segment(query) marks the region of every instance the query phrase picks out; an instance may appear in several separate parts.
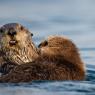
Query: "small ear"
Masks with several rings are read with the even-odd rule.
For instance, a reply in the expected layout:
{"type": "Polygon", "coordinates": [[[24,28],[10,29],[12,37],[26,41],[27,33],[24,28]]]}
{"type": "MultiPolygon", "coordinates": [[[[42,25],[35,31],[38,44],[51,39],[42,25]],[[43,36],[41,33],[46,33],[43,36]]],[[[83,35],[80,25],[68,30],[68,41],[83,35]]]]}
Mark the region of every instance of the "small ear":
{"type": "Polygon", "coordinates": [[[40,43],[38,46],[39,48],[42,47],[47,46],[48,45],[48,41],[44,40],[46,41],[40,43]]]}
{"type": "Polygon", "coordinates": [[[22,30],[24,30],[24,27],[22,26],[19,28],[22,30]]]}
{"type": "Polygon", "coordinates": [[[4,32],[2,28],[0,28],[0,33],[3,33],[4,32]]]}

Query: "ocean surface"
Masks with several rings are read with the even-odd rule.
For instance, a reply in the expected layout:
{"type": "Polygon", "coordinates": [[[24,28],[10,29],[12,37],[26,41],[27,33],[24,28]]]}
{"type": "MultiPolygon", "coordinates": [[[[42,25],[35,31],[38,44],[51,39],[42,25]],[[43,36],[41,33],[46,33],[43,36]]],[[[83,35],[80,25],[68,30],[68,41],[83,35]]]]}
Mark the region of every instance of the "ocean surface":
{"type": "Polygon", "coordinates": [[[86,68],[86,79],[83,81],[35,81],[28,83],[11,84],[5,83],[0,83],[0,95],[95,95],[95,41],[95,0],[0,0],[0,26],[7,23],[17,22],[20,23],[25,26],[34,34],[33,39],[36,45],[37,45],[46,38],[50,35],[62,35],[67,37],[73,41],[77,46],[79,48],[79,52],[84,63],[85,63],[86,68]]]}

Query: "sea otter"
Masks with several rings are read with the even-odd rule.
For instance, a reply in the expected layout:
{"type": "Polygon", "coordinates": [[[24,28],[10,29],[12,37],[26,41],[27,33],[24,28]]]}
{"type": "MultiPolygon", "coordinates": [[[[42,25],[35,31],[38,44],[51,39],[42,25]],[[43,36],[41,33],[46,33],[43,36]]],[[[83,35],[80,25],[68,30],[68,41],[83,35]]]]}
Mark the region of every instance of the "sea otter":
{"type": "Polygon", "coordinates": [[[13,69],[6,75],[4,75],[1,77],[0,78],[0,82],[29,82],[33,80],[84,80],[85,76],[85,73],[84,64],[81,60],[80,56],[78,52],[78,50],[74,43],[70,40],[64,37],[55,36],[51,36],[53,37],[50,37],[46,40],[42,42],[39,46],[39,57],[35,60],[26,64],[22,64],[17,66],[13,69]]]}
{"type": "Polygon", "coordinates": [[[11,23],[3,25],[0,29],[0,71],[5,74],[6,72],[7,74],[10,70],[12,68],[16,65],[24,64],[30,62],[34,61],[38,56],[38,52],[32,40],[32,37],[31,36],[33,35],[30,31],[20,24],[16,23],[11,23]]]}

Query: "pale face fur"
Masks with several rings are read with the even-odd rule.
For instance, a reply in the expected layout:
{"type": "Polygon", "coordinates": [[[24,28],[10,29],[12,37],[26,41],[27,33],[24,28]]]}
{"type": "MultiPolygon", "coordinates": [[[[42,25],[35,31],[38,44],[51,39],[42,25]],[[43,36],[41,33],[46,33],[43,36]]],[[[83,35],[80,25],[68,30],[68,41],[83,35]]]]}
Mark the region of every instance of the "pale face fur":
{"type": "Polygon", "coordinates": [[[0,49],[3,54],[4,59],[10,62],[13,62],[17,64],[21,64],[29,62],[31,62],[38,57],[37,50],[33,42],[32,41],[31,34],[26,28],[21,25],[17,23],[9,23],[11,24],[7,24],[1,27],[0,30],[0,40],[1,38],[0,43],[0,48],[2,49],[0,49]],[[11,36],[10,34],[11,32],[11,36]],[[14,32],[16,33],[13,33],[14,32]]]}

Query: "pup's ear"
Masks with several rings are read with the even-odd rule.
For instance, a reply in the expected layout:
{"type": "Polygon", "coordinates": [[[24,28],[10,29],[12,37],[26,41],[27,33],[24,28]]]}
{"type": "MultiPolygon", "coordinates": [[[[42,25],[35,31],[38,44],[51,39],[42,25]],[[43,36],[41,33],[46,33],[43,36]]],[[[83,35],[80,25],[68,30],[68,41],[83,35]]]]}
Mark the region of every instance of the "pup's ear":
{"type": "Polygon", "coordinates": [[[46,41],[41,42],[38,46],[40,48],[48,45],[48,41],[44,40],[46,41]]]}

